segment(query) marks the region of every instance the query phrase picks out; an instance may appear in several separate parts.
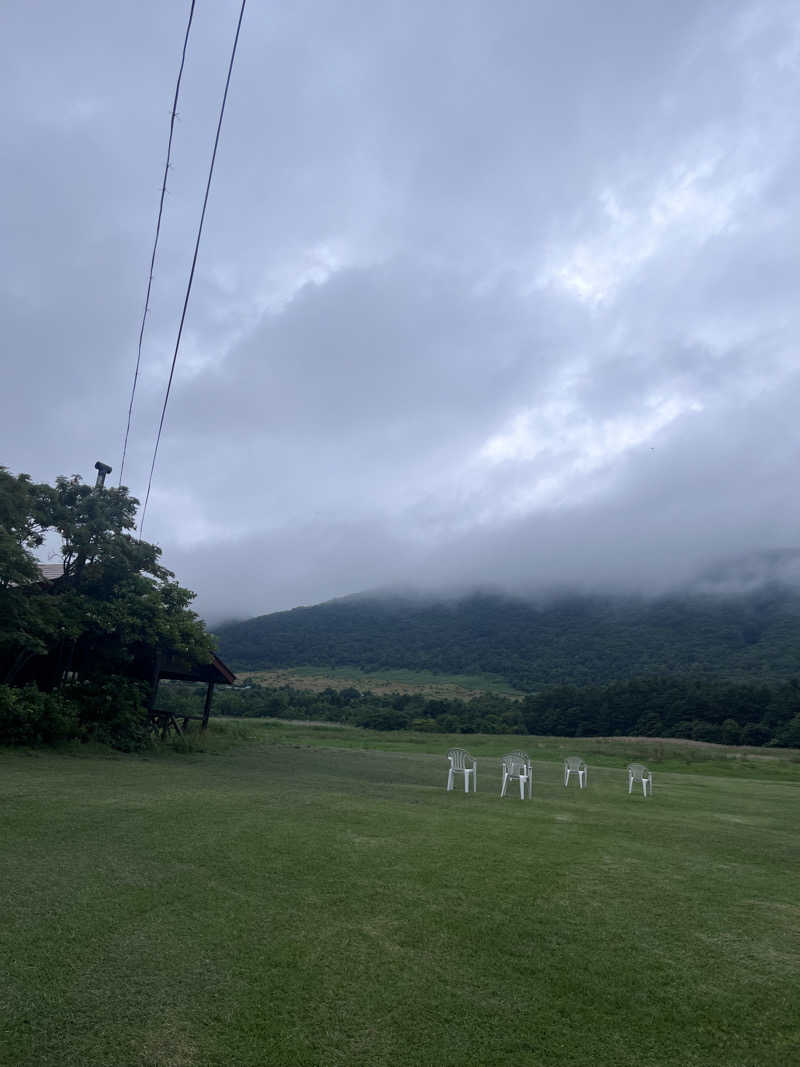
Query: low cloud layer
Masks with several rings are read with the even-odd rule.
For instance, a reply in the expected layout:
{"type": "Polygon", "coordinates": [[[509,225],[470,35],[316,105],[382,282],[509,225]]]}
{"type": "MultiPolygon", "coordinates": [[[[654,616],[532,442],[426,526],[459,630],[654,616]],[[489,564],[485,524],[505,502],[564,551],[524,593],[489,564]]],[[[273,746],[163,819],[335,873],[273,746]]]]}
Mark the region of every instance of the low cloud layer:
{"type": "MultiPolygon", "coordinates": [[[[691,580],[718,560],[800,544],[800,514],[792,490],[800,443],[797,417],[800,245],[796,103],[800,86],[800,17],[792,3],[693,3],[665,5],[491,4],[258,5],[246,14],[192,300],[145,528],[210,619],[259,613],[393,583],[438,588],[489,583],[524,590],[556,585],[660,591],[691,580]]],[[[91,470],[96,457],[119,466],[184,11],[149,2],[128,11],[89,1],[69,15],[56,3],[16,8],[0,48],[9,163],[0,176],[0,303],[6,346],[0,462],[40,479],[91,470]]],[[[198,9],[190,45],[125,482],[143,498],[237,5],[198,9]]]]}

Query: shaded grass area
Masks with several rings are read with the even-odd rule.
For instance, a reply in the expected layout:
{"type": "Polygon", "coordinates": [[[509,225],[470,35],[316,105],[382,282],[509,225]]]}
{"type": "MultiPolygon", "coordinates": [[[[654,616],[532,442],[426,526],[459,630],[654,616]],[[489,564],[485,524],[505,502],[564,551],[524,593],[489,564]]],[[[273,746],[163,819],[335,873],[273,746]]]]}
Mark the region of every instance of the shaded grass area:
{"type": "Polygon", "coordinates": [[[797,904],[799,773],[785,760],[786,779],[741,780],[734,775],[658,772],[654,798],[627,797],[621,770],[592,760],[588,790],[562,789],[553,755],[559,739],[543,739],[536,753],[534,800],[498,799],[497,753],[521,739],[465,737],[479,756],[478,794],[444,793],[446,738],[425,737],[431,751],[345,747],[342,729],[254,726],[254,742],[227,747],[212,735],[207,752],[129,756],[1,753],[0,782],[4,877],[1,948],[6,974],[0,985],[0,1063],[7,1064],[199,1065],[516,1064],[784,1064],[795,1061],[800,1035],[796,1006],[800,983],[800,909],[797,904]]]}

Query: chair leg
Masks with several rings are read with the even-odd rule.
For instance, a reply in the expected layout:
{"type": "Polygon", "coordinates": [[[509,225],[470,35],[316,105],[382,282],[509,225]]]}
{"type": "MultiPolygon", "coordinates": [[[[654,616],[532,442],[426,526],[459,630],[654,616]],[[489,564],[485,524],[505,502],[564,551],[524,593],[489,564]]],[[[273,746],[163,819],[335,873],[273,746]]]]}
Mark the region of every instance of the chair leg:
{"type": "Polygon", "coordinates": [[[629,796],[632,791],[633,778],[629,777],[628,784],[628,790],[629,796]]]}
{"type": "Polygon", "coordinates": [[[505,796],[506,792],[508,777],[507,773],[504,770],[502,778],[500,798],[505,796]]]}
{"type": "Polygon", "coordinates": [[[452,766],[448,772],[447,791],[451,791],[453,788],[453,780],[454,776],[452,766]]]}
{"type": "Polygon", "coordinates": [[[472,771],[473,787],[473,792],[477,792],[477,767],[475,766],[472,771]]]}
{"type": "Polygon", "coordinates": [[[570,772],[569,769],[565,769],[564,776],[564,786],[567,787],[569,779],[570,772]]]}
{"type": "Polygon", "coordinates": [[[525,777],[521,774],[519,779],[520,789],[520,799],[525,800],[525,777]]]}
{"type": "Polygon", "coordinates": [[[467,794],[469,790],[469,772],[466,768],[464,771],[464,790],[467,794]]]}

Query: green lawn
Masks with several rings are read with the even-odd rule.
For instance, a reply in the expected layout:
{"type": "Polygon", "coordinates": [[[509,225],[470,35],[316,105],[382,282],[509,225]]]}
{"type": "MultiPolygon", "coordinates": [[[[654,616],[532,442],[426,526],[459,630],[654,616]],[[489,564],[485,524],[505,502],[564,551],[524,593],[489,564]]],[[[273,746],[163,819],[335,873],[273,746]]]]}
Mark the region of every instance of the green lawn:
{"type": "Polygon", "coordinates": [[[626,796],[623,756],[597,742],[463,737],[479,756],[478,794],[445,793],[447,739],[431,735],[375,735],[349,728],[251,724],[254,740],[226,746],[213,738],[208,752],[139,755],[0,752],[0,836],[3,868],[0,949],[0,1063],[12,1065],[227,1065],[590,1065],[787,1065],[800,1061],[800,927],[798,843],[800,765],[789,758],[690,762],[672,748],[656,766],[654,797],[626,796]],[[534,800],[498,799],[498,752],[523,743],[535,757],[534,800]],[[589,789],[561,788],[557,758],[568,747],[590,759],[589,789]]]}

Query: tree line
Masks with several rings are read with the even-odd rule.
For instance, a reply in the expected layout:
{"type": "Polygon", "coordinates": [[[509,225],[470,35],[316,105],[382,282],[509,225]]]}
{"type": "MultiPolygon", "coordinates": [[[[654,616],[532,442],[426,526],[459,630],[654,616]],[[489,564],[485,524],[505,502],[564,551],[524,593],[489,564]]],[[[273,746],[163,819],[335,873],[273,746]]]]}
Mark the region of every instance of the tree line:
{"type": "MultiPolygon", "coordinates": [[[[596,686],[550,686],[519,701],[488,693],[469,700],[431,699],[419,694],[377,694],[352,687],[314,692],[289,686],[273,688],[255,684],[218,693],[215,711],[220,715],[330,721],[379,730],[409,730],[451,733],[511,733],[568,736],[629,736],[670,737],[735,745],[800,747],[800,683],[796,680],[766,684],[731,683],[699,677],[643,677],[596,686]]],[[[188,685],[173,683],[162,686],[159,699],[164,708],[189,714],[196,712],[197,696],[188,685]]]]}

